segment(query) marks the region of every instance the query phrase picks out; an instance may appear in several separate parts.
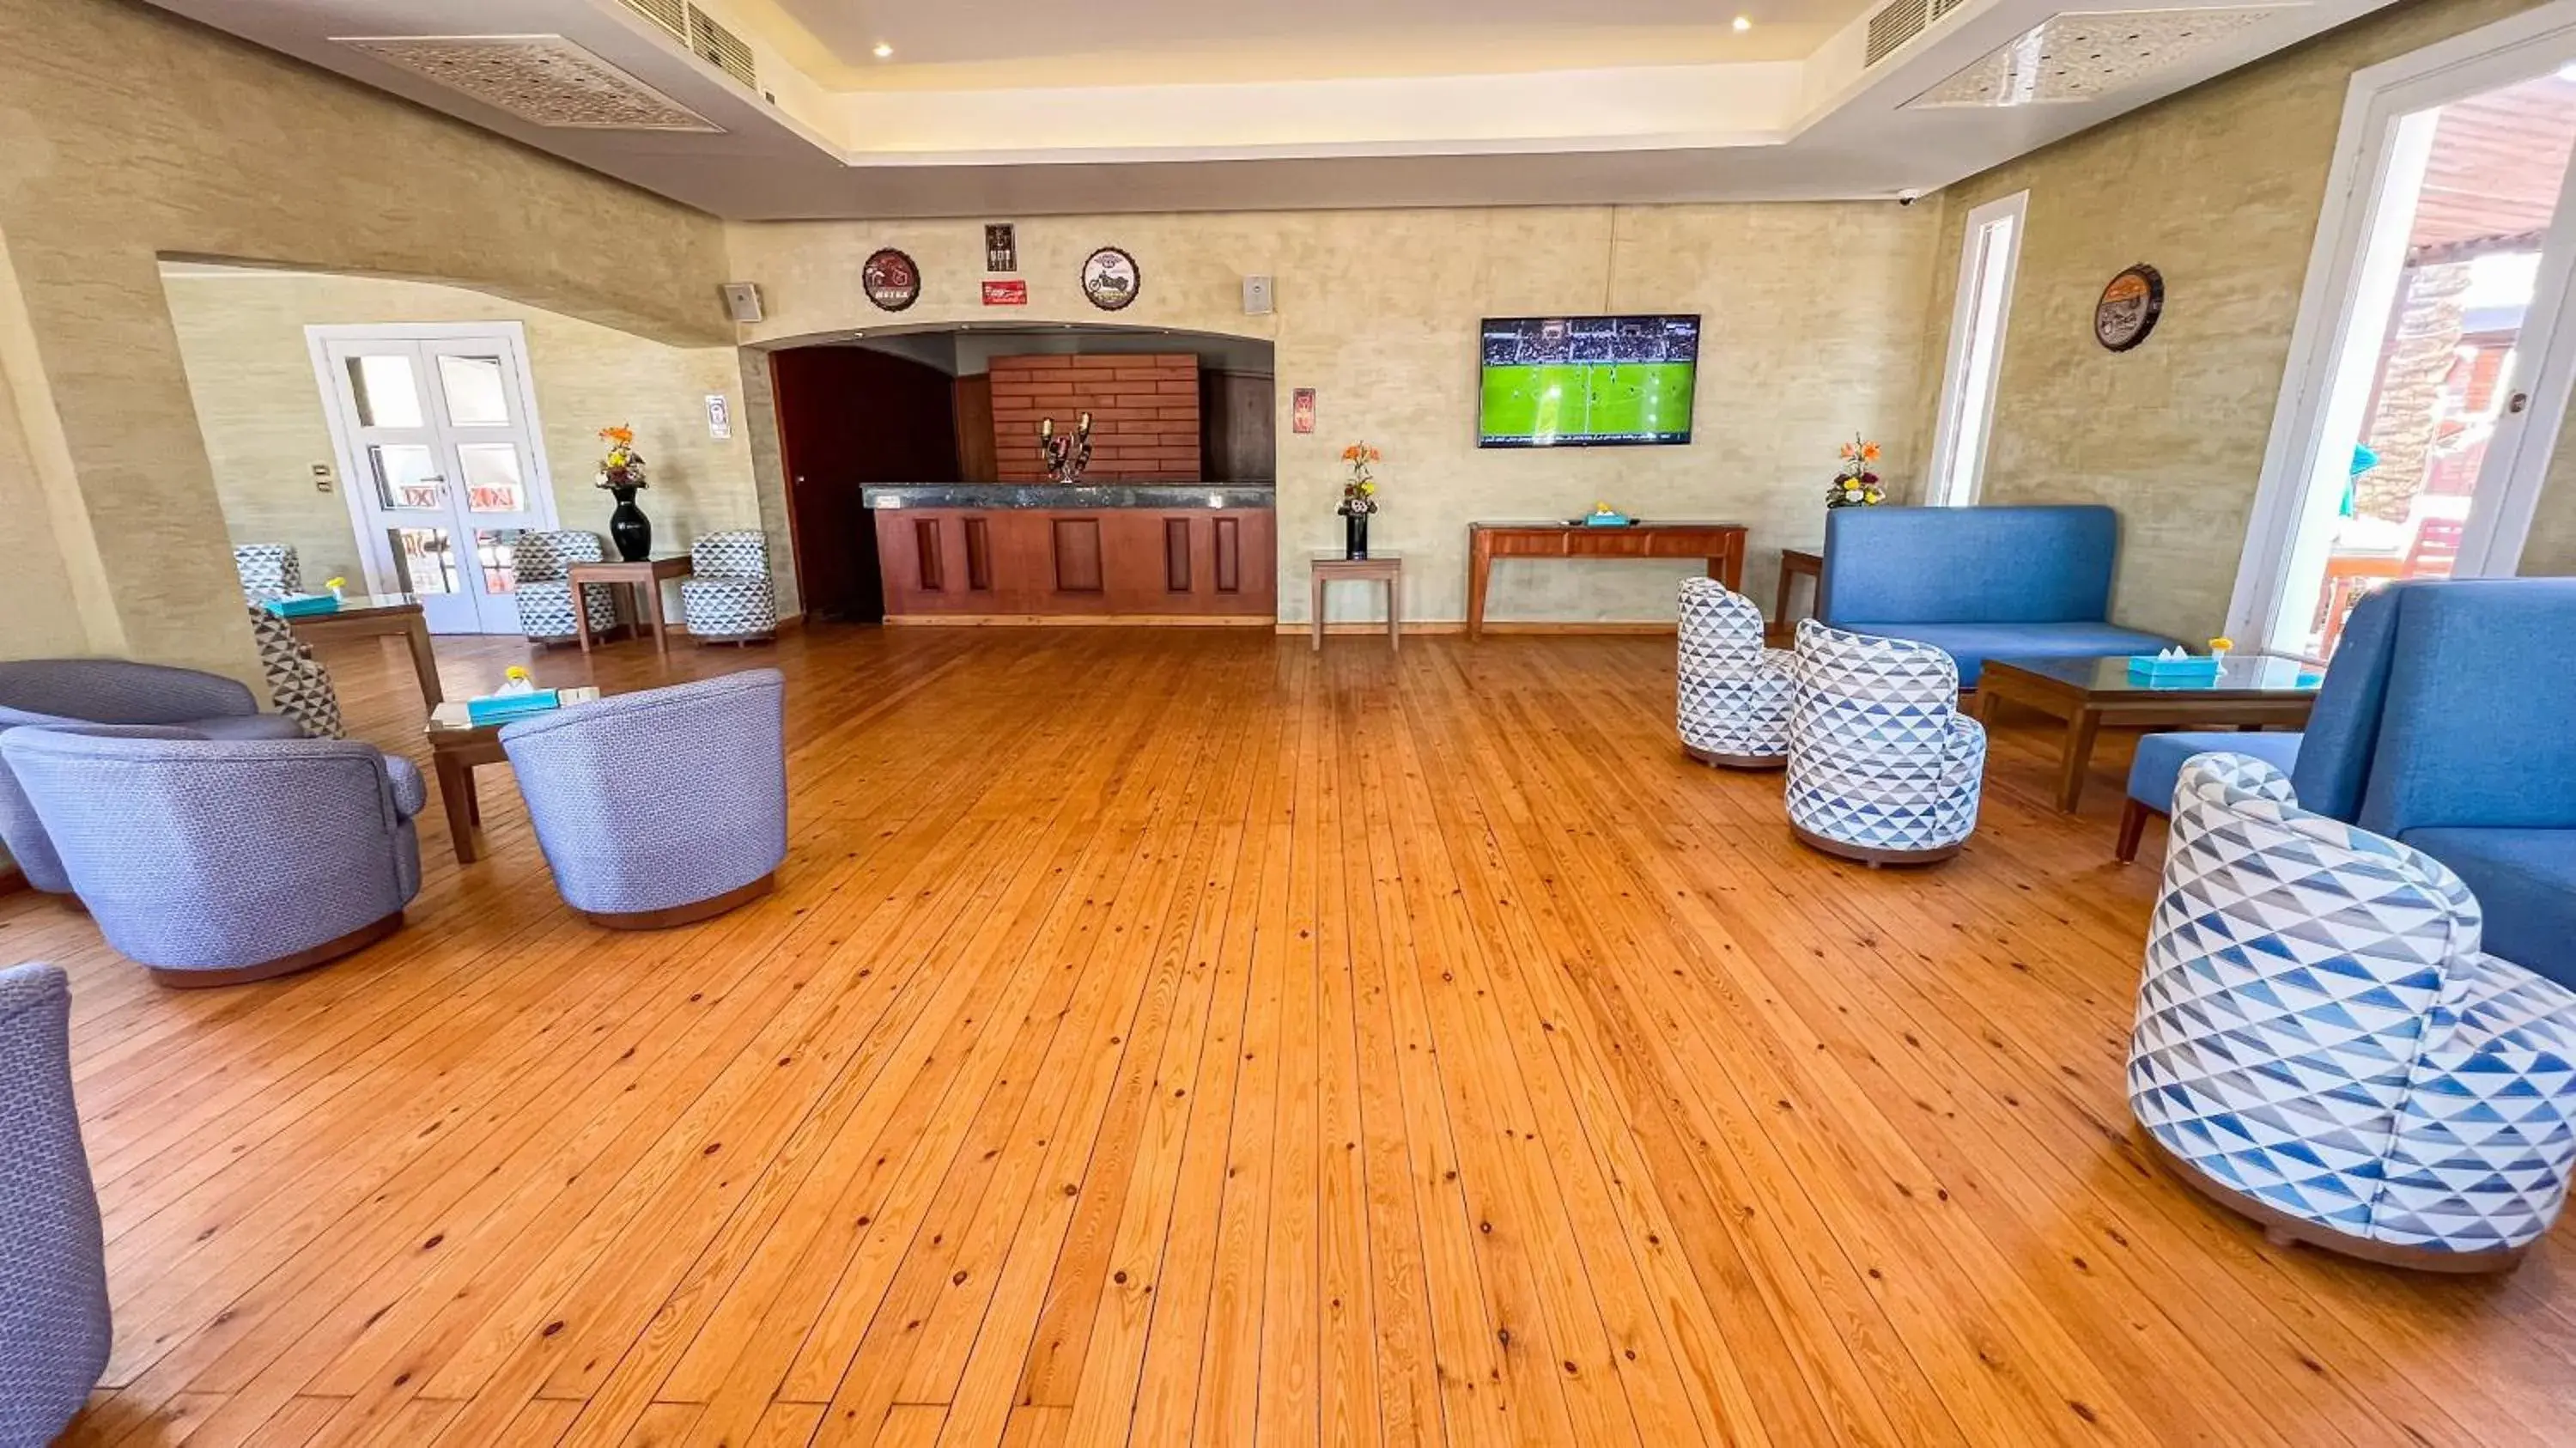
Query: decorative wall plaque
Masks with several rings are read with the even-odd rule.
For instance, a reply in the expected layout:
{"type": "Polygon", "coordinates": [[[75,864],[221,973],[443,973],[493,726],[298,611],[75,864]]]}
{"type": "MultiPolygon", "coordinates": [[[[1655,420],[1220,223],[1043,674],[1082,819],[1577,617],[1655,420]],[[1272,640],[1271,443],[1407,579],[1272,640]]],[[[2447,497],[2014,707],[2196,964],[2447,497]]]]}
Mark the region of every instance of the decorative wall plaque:
{"type": "Polygon", "coordinates": [[[1103,247],[1092,253],[1083,264],[1081,276],[1083,292],[1095,306],[1108,311],[1120,310],[1132,304],[1140,290],[1141,273],[1132,255],[1117,247],[1103,247]]]}
{"type": "Polygon", "coordinates": [[[2094,329],[2098,343],[2112,352],[2124,352],[2141,344],[2155,328],[2164,304],[2164,288],[2159,271],[2143,262],[2127,268],[2113,277],[2099,298],[2094,315],[2094,329]]]}
{"type": "Polygon", "coordinates": [[[921,275],[912,258],[900,249],[883,248],[870,255],[863,265],[862,284],[864,293],[875,306],[890,312],[900,312],[912,306],[918,299],[921,289],[921,275]]]}

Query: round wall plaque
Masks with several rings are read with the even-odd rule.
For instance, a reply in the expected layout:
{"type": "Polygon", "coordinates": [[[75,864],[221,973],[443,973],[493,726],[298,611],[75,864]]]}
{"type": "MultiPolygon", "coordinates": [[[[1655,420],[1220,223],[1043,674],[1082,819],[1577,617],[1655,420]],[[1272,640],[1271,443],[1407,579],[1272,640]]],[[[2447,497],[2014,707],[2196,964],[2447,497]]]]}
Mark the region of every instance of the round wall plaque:
{"type": "Polygon", "coordinates": [[[912,258],[901,249],[883,248],[870,255],[863,265],[862,278],[863,292],[873,304],[888,312],[899,312],[912,306],[918,299],[921,289],[921,275],[912,258]]]}
{"type": "Polygon", "coordinates": [[[1096,307],[1114,312],[1129,306],[1137,297],[1141,283],[1140,269],[1131,255],[1118,247],[1103,247],[1092,253],[1084,262],[1081,273],[1083,293],[1096,307]]]}
{"type": "Polygon", "coordinates": [[[2094,316],[2096,340],[2108,350],[2124,353],[2143,342],[2155,328],[2164,304],[2164,286],[2157,268],[2141,263],[2121,271],[2107,284],[2098,301],[2094,316]]]}

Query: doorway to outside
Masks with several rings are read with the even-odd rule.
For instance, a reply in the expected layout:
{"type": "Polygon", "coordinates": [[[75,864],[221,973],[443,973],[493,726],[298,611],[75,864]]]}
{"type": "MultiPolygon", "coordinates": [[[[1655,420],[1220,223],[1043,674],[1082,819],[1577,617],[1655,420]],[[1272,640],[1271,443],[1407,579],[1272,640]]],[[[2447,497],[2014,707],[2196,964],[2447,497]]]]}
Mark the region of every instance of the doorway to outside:
{"type": "Polygon", "coordinates": [[[2576,371],[2576,329],[2561,318],[2576,260],[2576,222],[2571,222],[2570,162],[2576,155],[2576,7],[2556,5],[2356,74],[2230,627],[2272,649],[2328,658],[2359,598],[2393,580],[2514,573],[2576,371]]]}
{"type": "Polygon", "coordinates": [[[516,633],[514,550],[520,532],[554,528],[556,510],[530,382],[523,332],[515,322],[306,327],[369,592],[415,594],[434,633],[516,633]]]}

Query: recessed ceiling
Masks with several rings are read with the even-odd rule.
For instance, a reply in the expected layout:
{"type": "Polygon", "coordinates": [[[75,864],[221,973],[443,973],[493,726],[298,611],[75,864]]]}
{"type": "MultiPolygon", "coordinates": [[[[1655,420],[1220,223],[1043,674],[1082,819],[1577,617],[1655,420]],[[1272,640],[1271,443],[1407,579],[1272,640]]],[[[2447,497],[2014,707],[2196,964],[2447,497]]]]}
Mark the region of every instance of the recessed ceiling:
{"type": "Polygon", "coordinates": [[[701,115],[560,35],[529,36],[338,37],[338,43],[400,67],[535,124],[552,128],[587,128],[708,132],[720,130],[701,115]]]}
{"type": "Polygon", "coordinates": [[[2107,96],[2184,65],[2254,29],[2277,22],[2292,6],[2136,10],[2059,14],[2004,44],[1914,100],[1914,106],[2012,106],[2085,101],[2107,96]]]}
{"type": "Polygon", "coordinates": [[[1501,0],[1088,0],[1035,5],[1023,0],[769,0],[813,35],[840,65],[834,83],[863,88],[972,88],[1241,82],[1802,59],[1863,10],[1869,0],[1501,0]],[[1738,14],[1755,22],[1742,34],[1731,27],[1738,14]],[[890,61],[873,56],[880,42],[892,47],[890,61]]]}

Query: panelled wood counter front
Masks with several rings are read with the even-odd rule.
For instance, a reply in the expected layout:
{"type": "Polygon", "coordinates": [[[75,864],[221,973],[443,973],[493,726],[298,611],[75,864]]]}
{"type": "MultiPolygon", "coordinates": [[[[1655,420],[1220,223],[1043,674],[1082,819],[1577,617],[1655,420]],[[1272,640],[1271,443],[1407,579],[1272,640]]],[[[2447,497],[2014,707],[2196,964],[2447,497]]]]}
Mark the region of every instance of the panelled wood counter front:
{"type": "Polygon", "coordinates": [[[1272,488],[1209,484],[1108,484],[1102,485],[928,484],[868,486],[861,495],[875,522],[888,622],[1011,622],[1059,619],[1096,621],[1269,623],[1276,615],[1275,519],[1272,488]]]}

